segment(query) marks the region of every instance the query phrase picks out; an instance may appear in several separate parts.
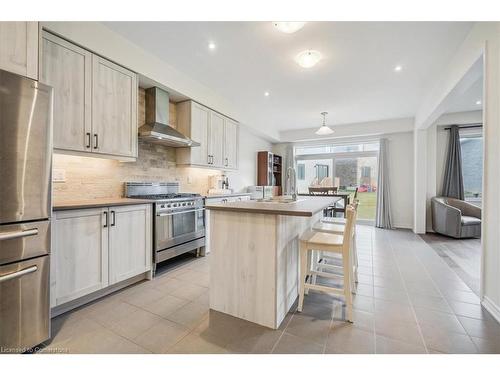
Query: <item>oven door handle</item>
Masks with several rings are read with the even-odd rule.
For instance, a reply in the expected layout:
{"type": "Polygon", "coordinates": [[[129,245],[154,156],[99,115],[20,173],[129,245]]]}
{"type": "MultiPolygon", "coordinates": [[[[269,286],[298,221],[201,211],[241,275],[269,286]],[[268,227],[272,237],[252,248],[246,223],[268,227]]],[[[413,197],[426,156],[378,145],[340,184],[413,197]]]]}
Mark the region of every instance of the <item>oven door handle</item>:
{"type": "Polygon", "coordinates": [[[200,208],[202,209],[198,209],[186,211],[182,211],[167,213],[160,213],[155,216],[163,217],[166,216],[170,216],[178,214],[182,214],[194,212],[204,211],[206,209],[204,208],[200,208]]]}

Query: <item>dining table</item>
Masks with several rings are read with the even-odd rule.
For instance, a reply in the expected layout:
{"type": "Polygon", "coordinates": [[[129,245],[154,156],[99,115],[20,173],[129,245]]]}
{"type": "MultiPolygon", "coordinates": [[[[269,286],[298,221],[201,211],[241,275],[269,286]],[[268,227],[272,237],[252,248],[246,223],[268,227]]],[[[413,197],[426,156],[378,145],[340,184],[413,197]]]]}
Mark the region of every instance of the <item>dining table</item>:
{"type": "MultiPolygon", "coordinates": [[[[342,198],[344,205],[343,203],[343,208],[336,210],[342,212],[345,218],[346,212],[346,208],[350,203],[350,198],[352,194],[353,193],[347,192],[333,192],[330,190],[331,191],[319,192],[300,193],[297,195],[301,196],[322,197],[338,197],[342,198]]],[[[331,212],[335,212],[335,209],[330,207],[325,209],[327,215],[324,216],[329,216],[328,213],[331,212]]]]}

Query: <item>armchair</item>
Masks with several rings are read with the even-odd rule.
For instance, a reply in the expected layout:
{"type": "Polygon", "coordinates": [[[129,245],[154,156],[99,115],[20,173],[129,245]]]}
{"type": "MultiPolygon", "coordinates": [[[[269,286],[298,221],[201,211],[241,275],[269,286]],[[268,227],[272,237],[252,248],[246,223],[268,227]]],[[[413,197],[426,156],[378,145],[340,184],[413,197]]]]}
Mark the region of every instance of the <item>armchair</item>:
{"type": "Polygon", "coordinates": [[[481,236],[481,208],[464,201],[458,199],[446,197],[434,197],[431,199],[432,221],[432,225],[435,232],[456,238],[472,238],[481,236]]]}

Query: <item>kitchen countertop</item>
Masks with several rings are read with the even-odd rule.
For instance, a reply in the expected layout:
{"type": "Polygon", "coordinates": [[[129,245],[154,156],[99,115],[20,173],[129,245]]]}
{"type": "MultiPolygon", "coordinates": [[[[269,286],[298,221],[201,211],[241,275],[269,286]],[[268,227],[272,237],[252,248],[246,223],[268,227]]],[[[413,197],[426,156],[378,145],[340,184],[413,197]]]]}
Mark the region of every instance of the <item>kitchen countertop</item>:
{"type": "Polygon", "coordinates": [[[310,217],[342,199],[339,197],[299,197],[296,202],[284,203],[273,202],[253,201],[244,201],[220,203],[206,204],[204,208],[214,210],[240,212],[265,214],[297,216],[310,217]]]}
{"type": "Polygon", "coordinates": [[[56,211],[77,209],[94,208],[112,206],[130,205],[139,204],[150,204],[155,202],[152,200],[142,199],[120,198],[97,198],[95,199],[85,200],[63,201],[53,200],[53,210],[56,211]]]}
{"type": "Polygon", "coordinates": [[[249,196],[252,194],[250,193],[231,193],[229,194],[221,194],[207,195],[204,197],[209,199],[212,198],[221,198],[230,197],[245,196],[249,196]]]}

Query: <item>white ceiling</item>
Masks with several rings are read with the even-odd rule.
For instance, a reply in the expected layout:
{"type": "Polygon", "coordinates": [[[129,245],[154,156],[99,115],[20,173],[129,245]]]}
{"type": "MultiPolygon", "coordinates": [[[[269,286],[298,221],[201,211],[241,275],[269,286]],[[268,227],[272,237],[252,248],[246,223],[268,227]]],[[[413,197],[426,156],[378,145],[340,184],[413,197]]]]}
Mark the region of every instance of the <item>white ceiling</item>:
{"type": "Polygon", "coordinates": [[[471,28],[472,23],[460,22],[308,22],[304,28],[293,34],[283,34],[274,29],[271,22],[105,22],[107,26],[234,103],[238,107],[253,109],[258,124],[249,124],[264,132],[268,129],[279,131],[314,127],[320,124],[322,111],[329,111],[328,122],[333,125],[414,116],[424,95],[431,87],[471,28]],[[317,66],[307,70],[300,67],[294,62],[295,55],[305,49],[314,49],[323,53],[323,59],[317,66]],[[214,52],[208,49],[209,40],[217,44],[214,52]],[[397,74],[392,68],[402,64],[403,70],[397,74]],[[264,97],[264,91],[270,91],[270,96],[264,97]]]}
{"type": "Polygon", "coordinates": [[[482,77],[474,83],[464,92],[460,95],[454,98],[449,104],[446,109],[445,113],[452,113],[469,111],[482,110],[483,90],[483,79],[482,77]],[[481,102],[481,104],[476,104],[477,100],[481,102]]]}

